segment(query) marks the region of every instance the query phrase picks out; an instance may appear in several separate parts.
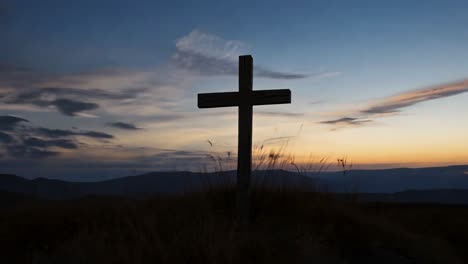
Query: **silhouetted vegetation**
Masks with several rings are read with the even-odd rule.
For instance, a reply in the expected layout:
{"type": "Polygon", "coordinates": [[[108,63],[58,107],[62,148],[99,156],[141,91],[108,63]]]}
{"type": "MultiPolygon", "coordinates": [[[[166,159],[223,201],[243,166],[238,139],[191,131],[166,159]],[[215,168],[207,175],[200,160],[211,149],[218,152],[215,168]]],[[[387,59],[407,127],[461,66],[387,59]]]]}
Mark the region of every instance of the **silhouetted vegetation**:
{"type": "MultiPolygon", "coordinates": [[[[26,202],[27,197],[19,197],[17,205],[3,208],[0,217],[0,239],[4,263],[466,263],[468,259],[465,249],[468,244],[468,208],[462,206],[375,204],[369,204],[337,200],[329,194],[309,192],[300,189],[262,188],[258,187],[252,191],[252,220],[248,230],[240,229],[235,216],[235,189],[228,187],[217,187],[203,192],[181,195],[154,197],[150,199],[133,200],[115,197],[94,197],[65,201],[49,201],[33,200],[26,202]]],[[[9,201],[15,202],[13,196],[9,195],[9,201]]]]}

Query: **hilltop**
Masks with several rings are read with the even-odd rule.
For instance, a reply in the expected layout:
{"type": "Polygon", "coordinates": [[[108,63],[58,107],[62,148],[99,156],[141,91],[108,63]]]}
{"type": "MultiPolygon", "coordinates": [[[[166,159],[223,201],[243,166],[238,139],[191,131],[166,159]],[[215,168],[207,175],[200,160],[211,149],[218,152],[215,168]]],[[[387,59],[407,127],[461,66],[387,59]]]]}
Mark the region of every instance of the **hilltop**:
{"type": "Polygon", "coordinates": [[[235,215],[235,190],[218,187],[190,194],[164,196],[137,200],[122,197],[96,196],[78,199],[57,201],[35,199],[28,202],[26,197],[20,197],[16,206],[2,209],[0,216],[0,247],[3,251],[2,259],[9,263],[265,263],[466,263],[468,256],[465,249],[468,245],[468,208],[463,206],[376,204],[355,203],[351,200],[336,200],[330,195],[294,189],[256,188],[252,194],[252,212],[251,225],[245,229],[239,227],[235,215]]]}

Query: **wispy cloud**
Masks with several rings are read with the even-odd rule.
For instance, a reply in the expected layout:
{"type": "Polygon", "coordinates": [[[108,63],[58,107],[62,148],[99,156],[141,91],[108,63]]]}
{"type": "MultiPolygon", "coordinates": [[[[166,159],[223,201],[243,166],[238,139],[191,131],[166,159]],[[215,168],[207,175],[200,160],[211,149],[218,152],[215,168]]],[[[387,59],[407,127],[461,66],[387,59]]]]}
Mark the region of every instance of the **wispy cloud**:
{"type": "MultiPolygon", "coordinates": [[[[143,89],[127,89],[122,91],[114,92],[110,92],[100,89],[91,89],[67,87],[41,87],[41,82],[36,83],[32,82],[29,85],[33,87],[24,87],[19,93],[5,95],[4,97],[9,99],[12,103],[17,102],[19,103],[32,101],[42,99],[44,100],[48,98],[58,98],[68,96],[74,98],[78,98],[107,99],[112,99],[119,100],[131,98],[134,98],[136,94],[143,89]]],[[[67,83],[70,85],[77,84],[77,81],[71,81],[71,80],[67,83]]],[[[52,78],[48,81],[54,81],[52,78]]]]}
{"type": "MultiPolygon", "coordinates": [[[[204,75],[237,75],[238,71],[238,56],[246,53],[246,45],[240,41],[232,40],[225,40],[217,36],[199,31],[195,30],[185,36],[179,39],[176,43],[177,52],[172,57],[172,61],[177,67],[204,75]]],[[[336,73],[323,72],[312,74],[295,73],[276,71],[260,65],[255,65],[254,70],[254,75],[260,77],[275,79],[299,79],[309,77],[323,77],[335,75],[336,73]]]]}
{"type": "Polygon", "coordinates": [[[330,120],[319,122],[323,124],[340,125],[357,126],[362,125],[373,121],[369,120],[364,120],[359,118],[343,117],[341,118],[330,120]]]}
{"type": "Polygon", "coordinates": [[[295,117],[303,117],[304,113],[283,112],[265,111],[254,111],[254,114],[259,116],[276,117],[290,117],[288,118],[295,117]]]}
{"type": "Polygon", "coordinates": [[[319,122],[319,123],[343,127],[347,127],[360,126],[366,124],[371,123],[373,119],[384,116],[397,114],[407,107],[412,106],[427,101],[443,98],[460,94],[468,91],[468,80],[463,80],[461,81],[436,86],[420,89],[412,90],[395,95],[387,97],[363,107],[359,110],[350,112],[345,116],[319,122]]]}
{"type": "Polygon", "coordinates": [[[107,133],[94,131],[82,130],[73,130],[55,129],[45,128],[39,127],[41,128],[35,128],[34,131],[40,135],[43,136],[50,138],[58,138],[63,137],[78,136],[99,139],[112,139],[115,137],[112,135],[107,133]]]}
{"type": "Polygon", "coordinates": [[[393,96],[386,98],[369,106],[361,111],[361,113],[366,114],[385,114],[399,112],[403,108],[417,104],[426,101],[452,96],[463,93],[468,91],[468,80],[463,80],[463,81],[431,87],[422,89],[414,90],[406,92],[393,96]]]}
{"type": "Polygon", "coordinates": [[[127,130],[139,130],[143,128],[141,128],[136,126],[135,124],[122,122],[110,122],[106,124],[112,127],[127,130]]]}

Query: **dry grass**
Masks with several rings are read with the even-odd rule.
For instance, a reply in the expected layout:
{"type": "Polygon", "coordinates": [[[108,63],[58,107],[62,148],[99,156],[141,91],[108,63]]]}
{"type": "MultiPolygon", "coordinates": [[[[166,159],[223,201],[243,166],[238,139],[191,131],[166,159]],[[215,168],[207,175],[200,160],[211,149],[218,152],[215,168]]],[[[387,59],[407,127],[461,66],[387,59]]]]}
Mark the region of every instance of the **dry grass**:
{"type": "MultiPolygon", "coordinates": [[[[254,146],[253,169],[265,172],[263,179],[256,183],[251,194],[251,222],[247,229],[240,227],[235,216],[235,190],[231,181],[227,180],[223,184],[206,182],[206,191],[176,196],[156,197],[144,200],[135,200],[113,197],[92,197],[71,201],[34,201],[15,208],[1,209],[0,218],[0,246],[3,263],[230,263],[456,263],[468,263],[468,256],[464,250],[468,244],[468,208],[461,207],[452,210],[436,207],[415,206],[411,208],[402,205],[360,204],[351,199],[347,201],[337,200],[330,194],[310,191],[300,187],[280,186],[272,187],[266,183],[273,170],[284,169],[296,171],[300,174],[320,173],[332,165],[326,158],[315,159],[311,157],[308,163],[297,164],[293,155],[286,153],[288,139],[274,148],[265,148],[264,143],[254,146]]],[[[221,172],[235,169],[235,158],[228,152],[225,156],[214,154],[210,156],[216,171],[221,172]]],[[[350,166],[345,158],[338,161],[345,175],[350,166]]]]}
{"type": "MultiPolygon", "coordinates": [[[[4,210],[0,217],[0,237],[3,263],[250,263],[464,263],[457,255],[459,247],[467,245],[468,233],[463,233],[454,243],[444,238],[444,227],[451,224],[450,218],[440,219],[440,223],[433,223],[441,233],[413,228],[407,211],[393,208],[387,214],[383,207],[367,206],[336,200],[326,194],[306,192],[299,190],[270,190],[266,188],[254,189],[252,193],[252,220],[247,233],[239,228],[235,215],[235,191],[231,188],[217,188],[205,192],[169,197],[157,197],[145,200],[132,200],[107,197],[95,197],[72,201],[41,202],[19,208],[4,210]]],[[[468,220],[468,213],[465,209],[464,220],[468,220]]],[[[433,209],[420,209],[427,214],[433,209]]],[[[431,221],[424,217],[420,222],[431,221]]]]}
{"type": "MultiPolygon", "coordinates": [[[[259,171],[284,170],[294,171],[302,175],[313,173],[317,174],[327,170],[333,163],[329,161],[329,157],[319,157],[311,154],[304,160],[297,162],[295,154],[288,150],[290,144],[294,137],[278,137],[276,138],[270,138],[254,144],[252,150],[252,171],[259,171]]],[[[237,156],[230,151],[219,151],[223,146],[217,144],[211,140],[207,140],[212,150],[207,156],[208,165],[201,169],[201,172],[206,172],[210,171],[221,172],[233,170],[236,170],[237,164],[237,156]]],[[[350,170],[349,166],[345,169],[350,170]]]]}

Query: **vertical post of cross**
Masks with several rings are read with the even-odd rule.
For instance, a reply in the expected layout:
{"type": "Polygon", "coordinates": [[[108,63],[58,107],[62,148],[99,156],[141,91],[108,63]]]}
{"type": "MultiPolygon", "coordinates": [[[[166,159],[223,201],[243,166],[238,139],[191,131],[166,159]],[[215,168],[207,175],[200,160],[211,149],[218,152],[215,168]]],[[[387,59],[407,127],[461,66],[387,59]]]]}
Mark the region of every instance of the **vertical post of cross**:
{"type": "Polygon", "coordinates": [[[251,102],[253,79],[253,59],[251,55],[239,56],[239,94],[238,123],[238,135],[239,139],[238,146],[237,184],[237,207],[239,220],[241,225],[248,226],[250,215],[250,185],[252,156],[252,126],[253,106],[251,102]]]}

